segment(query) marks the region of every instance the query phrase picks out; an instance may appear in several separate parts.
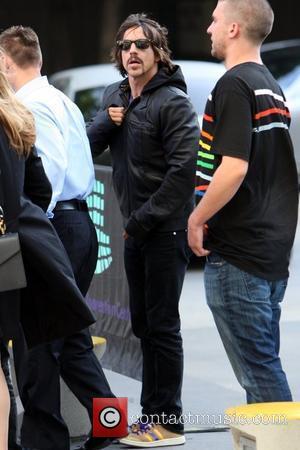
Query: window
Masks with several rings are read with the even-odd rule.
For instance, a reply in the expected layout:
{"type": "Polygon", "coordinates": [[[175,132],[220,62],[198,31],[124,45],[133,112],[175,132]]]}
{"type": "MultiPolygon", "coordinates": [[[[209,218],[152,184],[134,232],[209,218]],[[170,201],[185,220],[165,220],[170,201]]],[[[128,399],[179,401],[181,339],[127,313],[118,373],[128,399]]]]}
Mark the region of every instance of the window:
{"type": "Polygon", "coordinates": [[[96,115],[97,112],[101,106],[104,91],[107,86],[98,86],[96,87],[87,89],[76,92],[74,100],[77,105],[80,109],[83,115],[86,122],[88,122],[92,117],[96,115]]]}
{"type": "Polygon", "coordinates": [[[300,43],[299,45],[289,46],[284,47],[270,50],[262,51],[262,57],[263,61],[268,68],[276,79],[281,78],[294,70],[298,66],[300,66],[300,43]]]}

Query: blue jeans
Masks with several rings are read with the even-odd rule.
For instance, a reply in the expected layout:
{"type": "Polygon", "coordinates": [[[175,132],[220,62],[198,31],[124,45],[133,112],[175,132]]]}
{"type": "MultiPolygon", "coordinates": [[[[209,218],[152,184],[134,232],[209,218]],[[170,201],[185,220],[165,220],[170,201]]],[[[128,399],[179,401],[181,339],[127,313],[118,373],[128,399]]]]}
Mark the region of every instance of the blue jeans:
{"type": "Polygon", "coordinates": [[[277,401],[291,401],[292,399],[286,376],[282,368],[279,356],[280,337],[279,324],[281,311],[280,303],[283,299],[288,280],[270,281],[259,278],[241,270],[227,262],[215,253],[211,253],[207,258],[205,269],[205,286],[207,302],[213,314],[215,322],[232,367],[239,382],[246,391],[248,403],[270,402],[277,401]]]}

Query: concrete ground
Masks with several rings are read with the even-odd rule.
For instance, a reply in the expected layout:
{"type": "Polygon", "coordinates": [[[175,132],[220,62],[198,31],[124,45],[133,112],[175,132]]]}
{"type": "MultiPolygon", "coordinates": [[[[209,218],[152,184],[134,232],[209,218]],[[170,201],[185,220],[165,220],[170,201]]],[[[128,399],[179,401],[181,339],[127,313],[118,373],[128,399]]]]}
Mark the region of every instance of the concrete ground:
{"type": "MultiPolygon", "coordinates": [[[[207,432],[203,433],[186,433],[186,444],[180,447],[178,446],[172,446],[166,447],[171,450],[181,448],[185,450],[232,450],[232,440],[231,436],[229,432],[218,432],[210,433],[207,432]]],[[[116,443],[112,443],[108,448],[111,450],[125,450],[129,448],[123,445],[116,443]]],[[[72,450],[76,450],[81,442],[74,442],[72,446],[72,450]]]]}

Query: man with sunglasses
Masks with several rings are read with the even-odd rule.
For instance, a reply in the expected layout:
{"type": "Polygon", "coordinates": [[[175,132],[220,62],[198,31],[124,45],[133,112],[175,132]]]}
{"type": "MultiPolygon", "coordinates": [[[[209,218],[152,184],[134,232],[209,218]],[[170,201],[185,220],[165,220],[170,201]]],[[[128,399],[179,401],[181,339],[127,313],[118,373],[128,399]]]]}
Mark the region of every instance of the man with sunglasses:
{"type": "Polygon", "coordinates": [[[193,206],[194,181],[199,131],[197,116],[186,93],[186,85],[179,67],[172,64],[167,41],[167,30],[143,14],[133,14],[128,17],[120,27],[112,53],[116,66],[125,79],[108,87],[104,93],[103,106],[87,130],[93,154],[97,155],[110,146],[112,158],[114,186],[124,219],[125,265],[130,294],[130,307],[133,332],[141,341],[143,357],[143,371],[141,400],[142,416],[131,428],[129,435],[120,442],[131,446],[146,447],[184,444],[185,440],[183,432],[181,394],[183,367],[183,354],[178,305],[185,273],[190,254],[187,244],[187,218],[193,206]]]}

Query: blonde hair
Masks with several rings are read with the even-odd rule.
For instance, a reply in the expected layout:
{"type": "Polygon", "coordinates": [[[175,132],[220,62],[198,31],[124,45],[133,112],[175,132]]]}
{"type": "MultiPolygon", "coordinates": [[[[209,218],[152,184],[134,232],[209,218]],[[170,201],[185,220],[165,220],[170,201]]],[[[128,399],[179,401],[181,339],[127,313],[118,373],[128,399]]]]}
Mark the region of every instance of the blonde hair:
{"type": "Polygon", "coordinates": [[[35,142],[36,136],[34,120],[33,116],[29,110],[17,100],[14,93],[10,87],[6,78],[2,71],[0,69],[0,122],[8,138],[10,146],[20,155],[28,156],[35,142]]]}
{"type": "Polygon", "coordinates": [[[34,30],[29,27],[24,27],[21,25],[16,26],[13,26],[1,32],[0,37],[0,45],[11,58],[18,67],[25,69],[32,66],[42,66],[42,55],[38,37],[34,30]]]}
{"type": "Polygon", "coordinates": [[[274,19],[274,13],[268,0],[219,0],[219,2],[225,2],[231,7],[230,11],[230,15],[242,23],[244,28],[246,37],[255,44],[260,45],[270,33],[272,30],[274,19]]]}

